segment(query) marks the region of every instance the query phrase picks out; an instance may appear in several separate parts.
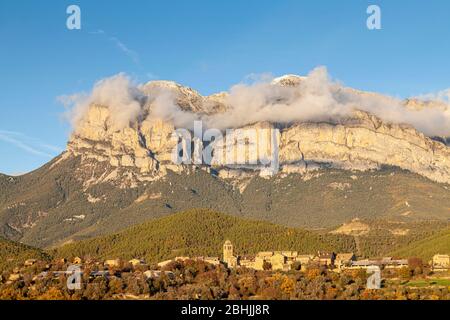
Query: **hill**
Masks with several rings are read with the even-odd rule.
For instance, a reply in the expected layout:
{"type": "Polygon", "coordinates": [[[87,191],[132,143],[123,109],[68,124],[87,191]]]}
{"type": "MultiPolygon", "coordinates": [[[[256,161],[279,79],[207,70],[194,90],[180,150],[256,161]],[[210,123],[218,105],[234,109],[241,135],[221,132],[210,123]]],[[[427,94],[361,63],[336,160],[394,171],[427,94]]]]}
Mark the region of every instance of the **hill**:
{"type": "Polygon", "coordinates": [[[420,257],[425,261],[429,261],[432,257],[434,255],[438,253],[443,254],[450,254],[450,229],[447,229],[432,236],[415,242],[401,248],[392,252],[392,255],[414,257],[420,257]]]}
{"type": "MultiPolygon", "coordinates": [[[[413,245],[419,241],[437,234],[450,226],[449,223],[441,221],[413,221],[409,222],[401,221],[397,221],[386,219],[380,219],[376,220],[361,220],[356,226],[356,228],[349,233],[344,231],[346,229],[341,227],[337,229],[337,234],[349,234],[354,235],[358,250],[356,251],[359,257],[381,257],[389,255],[392,251],[409,245],[413,245]],[[368,229],[363,229],[364,225],[368,229]]],[[[354,221],[344,225],[351,228],[355,226],[354,221]]],[[[411,256],[406,253],[399,256],[407,259],[411,256]]]]}
{"type": "Polygon", "coordinates": [[[318,250],[333,250],[349,252],[355,250],[355,243],[351,237],[339,235],[326,235],[294,228],[289,228],[265,222],[243,219],[208,210],[190,210],[165,217],[149,221],[143,224],[129,228],[119,233],[67,244],[55,249],[54,255],[63,257],[88,256],[105,259],[119,257],[125,259],[140,257],[144,258],[149,262],[155,262],[178,256],[221,256],[223,243],[227,239],[231,240],[235,246],[236,254],[252,254],[260,251],[275,250],[296,250],[303,253],[314,253],[318,250]]]}
{"type": "Polygon", "coordinates": [[[0,237],[0,272],[7,269],[15,266],[24,262],[25,260],[33,258],[34,259],[45,260],[49,259],[49,255],[38,249],[19,243],[10,241],[0,237]]]}

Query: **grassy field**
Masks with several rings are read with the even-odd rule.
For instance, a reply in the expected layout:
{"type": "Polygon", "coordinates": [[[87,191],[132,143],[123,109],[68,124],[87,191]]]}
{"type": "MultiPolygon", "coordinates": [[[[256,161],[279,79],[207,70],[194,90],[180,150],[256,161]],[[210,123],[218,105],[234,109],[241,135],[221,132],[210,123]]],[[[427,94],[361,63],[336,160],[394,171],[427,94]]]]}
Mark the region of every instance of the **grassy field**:
{"type": "Polygon", "coordinates": [[[416,280],[412,280],[404,284],[405,286],[412,287],[417,287],[422,288],[420,287],[440,286],[445,286],[450,287],[450,279],[438,278],[434,278],[432,279],[416,280]]]}

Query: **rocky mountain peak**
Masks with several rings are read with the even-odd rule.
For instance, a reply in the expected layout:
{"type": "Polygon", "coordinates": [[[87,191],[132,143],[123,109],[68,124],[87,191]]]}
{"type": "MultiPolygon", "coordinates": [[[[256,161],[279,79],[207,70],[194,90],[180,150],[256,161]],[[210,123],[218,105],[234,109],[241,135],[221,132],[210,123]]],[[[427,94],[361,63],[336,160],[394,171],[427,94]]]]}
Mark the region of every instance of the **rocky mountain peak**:
{"type": "MultiPolygon", "coordinates": [[[[330,99],[336,99],[343,108],[351,107],[351,111],[344,116],[319,118],[315,120],[272,121],[256,120],[233,129],[256,129],[257,147],[251,152],[245,150],[244,163],[230,164],[227,159],[217,158],[217,154],[239,152],[247,147],[246,142],[237,135],[210,144],[216,154],[211,165],[200,165],[207,170],[214,169],[221,177],[230,178],[243,175],[263,173],[262,166],[249,164],[261,154],[271,154],[276,142],[278,150],[277,155],[280,174],[303,174],[319,168],[330,167],[352,170],[370,170],[385,165],[403,168],[439,182],[450,183],[450,148],[445,145],[445,140],[435,141],[408,124],[387,122],[376,115],[356,106],[375,101],[390,104],[393,98],[331,84],[319,99],[320,103],[328,104],[330,99]],[[274,131],[276,141],[269,138],[274,131]],[[224,152],[224,146],[231,149],[224,152]]],[[[91,103],[68,143],[69,154],[108,163],[112,167],[134,168],[143,176],[164,176],[168,170],[181,171],[187,166],[174,164],[171,158],[180,139],[173,136],[175,129],[180,128],[179,119],[217,121],[216,116],[232,114],[237,108],[234,104],[238,98],[253,104],[252,93],[258,99],[263,97],[271,108],[304,95],[313,105],[318,102],[309,97],[308,88],[315,84],[314,93],[325,89],[317,87],[317,80],[311,84],[308,77],[286,75],[275,79],[267,85],[262,86],[262,90],[270,90],[274,87],[280,86],[292,91],[282,102],[277,96],[286,92],[276,90],[266,96],[262,95],[260,87],[252,88],[242,94],[242,98],[234,91],[203,96],[194,90],[171,81],[152,81],[138,87],[141,95],[137,100],[140,106],[139,115],[125,127],[118,128],[111,124],[114,110],[103,104],[91,103]]],[[[411,98],[401,103],[414,110],[423,110],[429,108],[448,108],[444,105],[411,98]]],[[[295,101],[300,109],[306,106],[295,101]]],[[[243,109],[242,117],[248,116],[243,109]]],[[[263,106],[260,112],[267,112],[263,106]]]]}
{"type": "Polygon", "coordinates": [[[299,85],[303,80],[307,79],[307,77],[293,74],[287,74],[273,79],[271,83],[275,85],[288,86],[294,87],[299,85]]]}

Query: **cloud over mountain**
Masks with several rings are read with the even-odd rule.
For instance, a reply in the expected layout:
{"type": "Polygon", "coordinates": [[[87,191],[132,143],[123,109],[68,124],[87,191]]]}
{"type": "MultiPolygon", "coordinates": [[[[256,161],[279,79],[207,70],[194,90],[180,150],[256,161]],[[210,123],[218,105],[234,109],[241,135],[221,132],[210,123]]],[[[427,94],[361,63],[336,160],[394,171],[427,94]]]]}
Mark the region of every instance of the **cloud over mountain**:
{"type": "Polygon", "coordinates": [[[265,77],[248,84],[241,83],[234,86],[219,98],[225,109],[213,112],[206,112],[212,100],[201,96],[192,89],[189,94],[198,96],[198,111],[191,108],[181,108],[178,102],[179,94],[175,84],[165,81],[166,85],[152,86],[152,82],[145,85],[138,85],[132,82],[128,76],[122,73],[95,83],[91,94],[78,94],[64,98],[71,105],[68,115],[75,130],[92,104],[107,106],[110,110],[110,126],[116,129],[121,129],[135,122],[143,121],[145,116],[173,122],[177,127],[191,128],[194,120],[202,120],[205,126],[222,129],[240,127],[262,121],[288,124],[294,122],[338,122],[353,115],[355,110],[365,111],[389,123],[408,124],[429,136],[450,136],[450,110],[447,90],[434,95],[425,95],[406,101],[388,96],[351,89],[330,78],[325,67],[318,67],[309,73],[307,77],[290,76],[285,79],[295,81],[289,85],[283,85],[281,80],[265,77]],[[436,100],[436,103],[428,103],[427,100],[436,100]]]}

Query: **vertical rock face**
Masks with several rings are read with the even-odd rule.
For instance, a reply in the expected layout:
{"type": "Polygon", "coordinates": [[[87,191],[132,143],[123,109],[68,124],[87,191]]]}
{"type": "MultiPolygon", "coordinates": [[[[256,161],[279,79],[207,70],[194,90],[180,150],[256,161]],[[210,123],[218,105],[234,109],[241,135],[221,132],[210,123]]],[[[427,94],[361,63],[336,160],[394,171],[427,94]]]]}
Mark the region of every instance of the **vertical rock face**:
{"type": "Polygon", "coordinates": [[[435,181],[447,183],[450,181],[450,155],[449,148],[442,144],[425,137],[408,127],[382,125],[377,128],[368,123],[356,125],[335,125],[323,123],[325,124],[298,124],[283,132],[280,151],[280,163],[294,163],[300,159],[320,163],[329,163],[337,167],[348,169],[357,169],[364,170],[370,168],[374,168],[384,165],[396,166],[417,173],[435,181]]]}
{"type": "MultiPolygon", "coordinates": [[[[236,174],[230,174],[231,168],[239,176],[239,170],[250,169],[264,175],[267,167],[275,163],[283,173],[303,173],[318,166],[329,166],[353,170],[364,170],[377,168],[383,165],[396,166],[419,174],[437,182],[450,183],[450,149],[443,143],[427,137],[410,126],[385,123],[375,116],[363,111],[355,111],[351,117],[331,122],[294,122],[287,124],[261,122],[239,128],[231,132],[222,131],[223,136],[211,142],[205,141],[199,145],[205,148],[211,148],[212,162],[203,166],[226,171],[218,176],[235,178],[236,174]]],[[[175,165],[172,160],[180,139],[172,136],[177,126],[170,120],[149,116],[154,106],[154,101],[149,97],[142,105],[142,116],[128,126],[119,130],[110,125],[111,111],[107,106],[92,104],[81,122],[74,132],[68,144],[68,153],[86,158],[108,163],[113,167],[128,167],[137,169],[142,175],[164,175],[167,169],[178,171],[183,169],[184,165],[175,165]]],[[[227,92],[205,97],[201,96],[198,92],[171,82],[153,82],[141,87],[142,92],[150,97],[152,93],[162,88],[169,89],[176,97],[176,103],[180,110],[194,114],[219,114],[227,111],[227,92]]],[[[296,86],[305,78],[292,76],[286,76],[275,80],[274,85],[296,86]]],[[[425,103],[409,100],[404,103],[414,109],[429,107],[425,103]]],[[[372,95],[360,91],[360,95],[372,95]]],[[[196,145],[192,139],[188,144],[196,145]]],[[[193,148],[192,153],[200,150],[193,148]]]]}
{"type": "Polygon", "coordinates": [[[176,144],[171,138],[174,126],[169,123],[157,119],[153,120],[148,119],[140,123],[133,124],[120,130],[113,130],[108,125],[108,120],[110,115],[108,107],[97,105],[92,105],[82,123],[73,134],[68,144],[68,151],[76,155],[80,155],[84,158],[94,158],[100,161],[108,161],[113,166],[136,167],[143,173],[150,173],[158,170],[158,162],[170,161],[170,153],[176,144]]]}
{"type": "Polygon", "coordinates": [[[216,166],[230,166],[234,165],[237,167],[245,166],[252,167],[263,167],[269,165],[272,161],[276,151],[275,149],[279,147],[280,133],[274,126],[269,123],[257,123],[257,124],[233,130],[231,130],[219,140],[212,144],[214,155],[211,163],[216,166]],[[273,136],[275,136],[276,142],[273,141],[273,136]]]}

